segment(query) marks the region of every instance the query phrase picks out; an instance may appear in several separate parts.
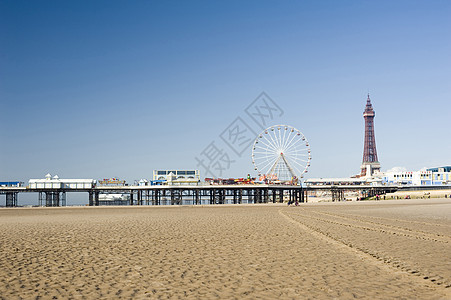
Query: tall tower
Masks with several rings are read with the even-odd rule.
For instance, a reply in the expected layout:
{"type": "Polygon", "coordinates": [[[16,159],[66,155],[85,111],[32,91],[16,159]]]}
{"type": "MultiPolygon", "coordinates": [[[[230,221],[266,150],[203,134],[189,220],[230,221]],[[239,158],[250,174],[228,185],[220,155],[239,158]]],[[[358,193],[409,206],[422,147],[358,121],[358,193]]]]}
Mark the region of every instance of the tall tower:
{"type": "Polygon", "coordinates": [[[374,121],[375,113],[372,106],[370,98],[368,93],[368,96],[366,106],[363,114],[365,122],[365,133],[364,144],[363,161],[361,167],[361,172],[360,176],[371,176],[375,173],[380,172],[380,164],[377,155],[375,138],[374,131],[374,121]]]}

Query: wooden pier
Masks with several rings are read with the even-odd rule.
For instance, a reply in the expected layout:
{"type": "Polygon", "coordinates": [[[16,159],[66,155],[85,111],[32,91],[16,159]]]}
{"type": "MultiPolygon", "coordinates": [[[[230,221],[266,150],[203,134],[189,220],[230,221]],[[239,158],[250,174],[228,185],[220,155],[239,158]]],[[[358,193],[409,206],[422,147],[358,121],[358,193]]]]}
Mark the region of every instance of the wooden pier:
{"type": "Polygon", "coordinates": [[[308,192],[315,191],[327,191],[331,193],[331,201],[345,201],[344,193],[352,191],[360,191],[365,198],[397,191],[400,187],[386,186],[342,185],[304,187],[297,185],[270,185],[251,184],[247,185],[198,185],[187,186],[165,185],[143,186],[126,186],[81,188],[53,189],[18,187],[0,187],[0,194],[6,196],[5,207],[12,207],[20,206],[18,199],[20,193],[38,193],[38,206],[55,207],[66,205],[66,193],[79,192],[88,193],[88,206],[113,205],[192,205],[215,204],[239,204],[246,203],[250,204],[265,203],[297,202],[302,203],[308,201],[308,192]],[[128,200],[100,200],[102,195],[115,194],[127,195],[128,200]]]}
{"type": "Polygon", "coordinates": [[[38,205],[50,207],[66,205],[66,194],[73,192],[86,192],[88,195],[88,206],[111,205],[193,205],[209,204],[274,203],[287,201],[296,202],[305,202],[306,196],[306,191],[302,186],[286,185],[214,185],[180,186],[157,185],[153,186],[129,186],[107,187],[95,187],[88,189],[44,189],[36,188],[32,189],[24,187],[4,187],[0,188],[0,194],[6,195],[5,207],[14,207],[19,206],[18,197],[20,193],[38,193],[38,205]],[[129,201],[119,200],[101,200],[99,196],[103,194],[117,194],[128,195],[129,201]]]}

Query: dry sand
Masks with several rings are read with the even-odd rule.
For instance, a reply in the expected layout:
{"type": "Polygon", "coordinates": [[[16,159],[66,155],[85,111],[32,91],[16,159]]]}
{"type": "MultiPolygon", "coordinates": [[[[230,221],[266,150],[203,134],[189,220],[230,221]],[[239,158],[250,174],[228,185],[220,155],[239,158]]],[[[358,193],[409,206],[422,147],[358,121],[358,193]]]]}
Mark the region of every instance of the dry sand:
{"type": "Polygon", "coordinates": [[[382,299],[400,298],[407,299],[451,299],[451,199],[446,199],[410,200],[304,204],[297,207],[264,204],[260,205],[160,207],[115,207],[0,209],[0,299],[65,299],[158,298],[285,299],[351,298],[382,299]]]}

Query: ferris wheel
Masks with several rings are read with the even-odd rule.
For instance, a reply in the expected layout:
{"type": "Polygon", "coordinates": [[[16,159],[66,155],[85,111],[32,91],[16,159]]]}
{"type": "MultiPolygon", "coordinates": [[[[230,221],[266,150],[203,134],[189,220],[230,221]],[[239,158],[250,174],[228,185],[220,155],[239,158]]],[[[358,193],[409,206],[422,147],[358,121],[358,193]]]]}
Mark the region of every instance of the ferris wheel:
{"type": "Polygon", "coordinates": [[[310,165],[311,155],[310,145],[304,135],[297,129],[288,125],[275,125],[266,129],[258,135],[254,142],[252,150],[252,162],[261,179],[266,178],[272,181],[292,181],[303,177],[310,165]]]}

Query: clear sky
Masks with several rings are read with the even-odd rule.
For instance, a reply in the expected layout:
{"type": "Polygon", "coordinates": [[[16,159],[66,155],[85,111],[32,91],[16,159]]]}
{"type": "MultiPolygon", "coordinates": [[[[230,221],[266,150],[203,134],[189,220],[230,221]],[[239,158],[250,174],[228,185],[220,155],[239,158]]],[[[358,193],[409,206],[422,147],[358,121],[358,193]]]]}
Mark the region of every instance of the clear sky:
{"type": "Polygon", "coordinates": [[[0,91],[1,109],[0,181],[42,178],[48,172],[61,178],[101,178],[119,177],[131,182],[136,179],[151,178],[153,169],[200,169],[202,178],[206,176],[196,159],[212,141],[235,161],[223,172],[222,177],[242,177],[253,171],[250,147],[238,156],[221,141],[221,133],[238,117],[255,130],[260,131],[244,111],[263,91],[284,111],[273,118],[274,124],[288,124],[301,130],[310,141],[313,159],[307,177],[343,177],[358,174],[363,152],[364,126],[363,112],[368,91],[376,113],[375,130],[378,155],[383,171],[398,166],[412,170],[451,164],[451,1],[149,1],[0,1],[0,91]]]}

